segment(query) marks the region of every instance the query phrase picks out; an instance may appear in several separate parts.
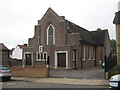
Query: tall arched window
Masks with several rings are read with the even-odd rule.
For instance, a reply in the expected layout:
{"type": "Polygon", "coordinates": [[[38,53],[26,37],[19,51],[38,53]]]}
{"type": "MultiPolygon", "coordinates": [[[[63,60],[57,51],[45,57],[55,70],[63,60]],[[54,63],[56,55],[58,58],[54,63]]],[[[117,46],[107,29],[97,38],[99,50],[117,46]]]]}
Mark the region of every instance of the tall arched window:
{"type": "Polygon", "coordinates": [[[47,31],[47,43],[48,45],[52,45],[55,44],[55,30],[53,26],[54,25],[49,25],[47,31]]]}

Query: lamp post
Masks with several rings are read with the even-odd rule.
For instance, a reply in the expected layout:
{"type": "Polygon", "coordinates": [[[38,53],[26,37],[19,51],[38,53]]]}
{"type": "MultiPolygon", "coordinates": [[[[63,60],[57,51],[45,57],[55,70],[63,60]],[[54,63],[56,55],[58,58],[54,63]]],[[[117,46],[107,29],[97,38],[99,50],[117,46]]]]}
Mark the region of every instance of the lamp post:
{"type": "Polygon", "coordinates": [[[75,65],[74,69],[76,70],[77,69],[76,64],[76,47],[72,48],[74,49],[74,62],[75,60],[74,67],[75,65]]]}

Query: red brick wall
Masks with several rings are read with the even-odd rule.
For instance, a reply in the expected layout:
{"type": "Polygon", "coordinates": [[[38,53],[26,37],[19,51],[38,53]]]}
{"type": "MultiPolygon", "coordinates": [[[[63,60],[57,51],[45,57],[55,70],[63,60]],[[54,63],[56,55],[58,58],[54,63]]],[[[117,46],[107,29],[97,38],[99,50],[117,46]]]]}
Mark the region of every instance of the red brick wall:
{"type": "Polygon", "coordinates": [[[26,66],[22,68],[12,67],[10,69],[13,76],[20,76],[33,77],[48,77],[48,70],[47,66],[35,66],[37,67],[33,66],[35,67],[30,66],[26,66]]]}

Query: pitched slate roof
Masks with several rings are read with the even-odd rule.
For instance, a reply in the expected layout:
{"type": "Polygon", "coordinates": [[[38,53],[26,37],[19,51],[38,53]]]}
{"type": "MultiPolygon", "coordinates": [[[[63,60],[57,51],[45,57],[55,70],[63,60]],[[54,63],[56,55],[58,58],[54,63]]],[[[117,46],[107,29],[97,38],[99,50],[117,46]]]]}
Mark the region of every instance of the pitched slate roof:
{"type": "Polygon", "coordinates": [[[100,45],[104,44],[106,34],[108,33],[108,30],[99,30],[97,31],[92,31],[90,32],[91,36],[94,41],[96,45],[100,45]]]}
{"type": "Polygon", "coordinates": [[[67,20],[69,28],[72,32],[73,33],[80,33],[81,37],[81,39],[84,43],[85,42],[95,45],[99,45],[104,44],[105,37],[107,30],[101,30],[93,31],[89,31],[71,22],[67,20]]]}
{"type": "Polygon", "coordinates": [[[120,11],[119,11],[115,13],[115,17],[113,21],[114,24],[120,24],[120,11]]]}
{"type": "Polygon", "coordinates": [[[0,50],[10,50],[2,43],[0,43],[0,50]]]}
{"type": "MultiPolygon", "coordinates": [[[[70,28],[68,29],[73,33],[79,33],[81,38],[79,38],[83,41],[82,42],[90,43],[89,44],[97,45],[104,44],[105,37],[106,33],[107,30],[92,31],[89,31],[73,23],[69,21],[64,18],[64,19],[67,23],[68,26],[66,26],[70,28]]],[[[49,8],[40,21],[44,18],[46,14],[50,11],[58,17],[62,17],[60,16],[54,11],[50,8],[49,8]]]]}

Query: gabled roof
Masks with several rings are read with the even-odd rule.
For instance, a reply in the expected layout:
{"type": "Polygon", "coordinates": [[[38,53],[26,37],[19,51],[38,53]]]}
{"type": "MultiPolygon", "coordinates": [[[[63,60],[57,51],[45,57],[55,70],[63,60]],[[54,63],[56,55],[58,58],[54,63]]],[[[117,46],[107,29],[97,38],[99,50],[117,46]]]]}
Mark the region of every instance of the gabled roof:
{"type": "Polygon", "coordinates": [[[59,18],[60,16],[53,10],[49,7],[45,14],[43,16],[40,21],[45,17],[48,12],[52,12],[53,14],[59,18]]]}
{"type": "Polygon", "coordinates": [[[0,43],[0,50],[10,50],[2,43],[0,43]]]}
{"type": "Polygon", "coordinates": [[[113,21],[114,24],[120,24],[120,11],[119,11],[115,13],[115,17],[113,21]]]}
{"type": "MultiPolygon", "coordinates": [[[[81,38],[80,39],[84,42],[95,45],[105,44],[104,43],[106,32],[108,30],[101,30],[97,31],[99,30],[95,31],[89,31],[73,23],[69,21],[64,18],[63,18],[67,23],[68,26],[66,27],[69,27],[70,32],[73,33],[79,33],[81,38]]],[[[47,13],[52,12],[56,17],[60,18],[60,16],[50,8],[49,8],[44,15],[40,21],[47,15],[45,14],[49,14],[47,13]]]]}
{"type": "Polygon", "coordinates": [[[71,22],[67,20],[69,28],[72,32],[73,33],[80,33],[81,37],[81,40],[84,42],[91,43],[89,44],[99,45],[104,44],[105,37],[107,30],[101,30],[93,31],[89,31],[71,22]]]}

